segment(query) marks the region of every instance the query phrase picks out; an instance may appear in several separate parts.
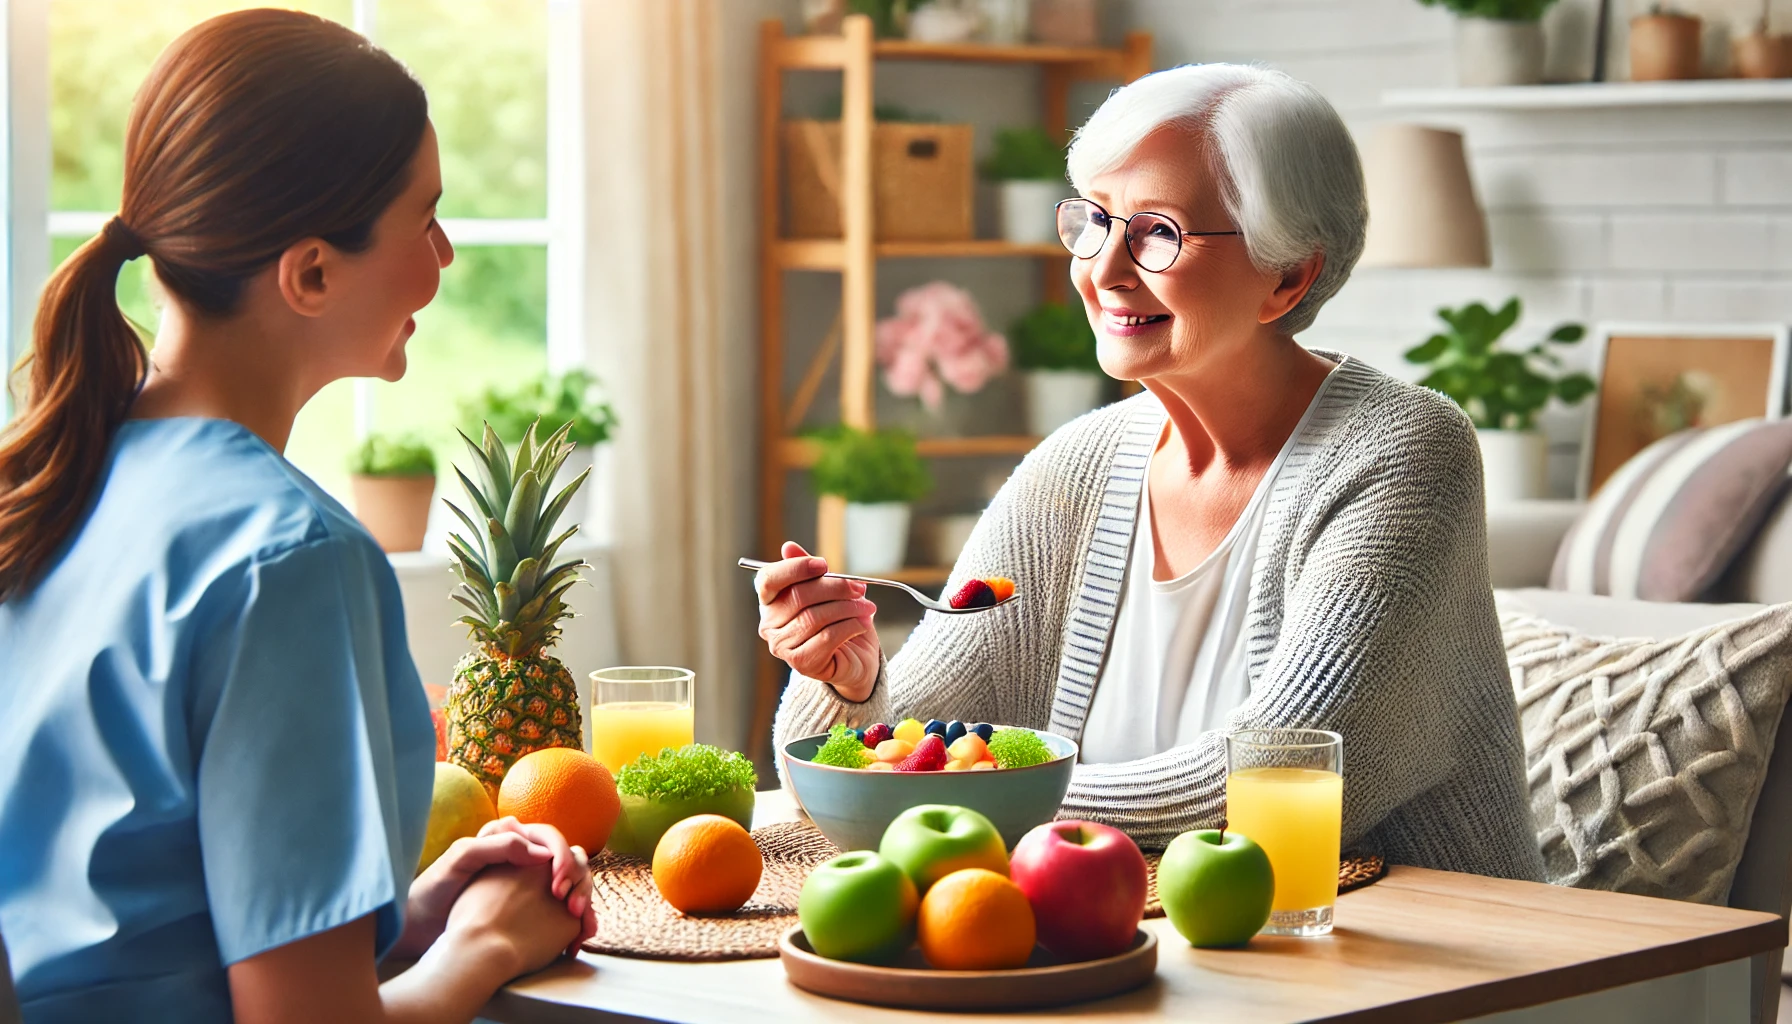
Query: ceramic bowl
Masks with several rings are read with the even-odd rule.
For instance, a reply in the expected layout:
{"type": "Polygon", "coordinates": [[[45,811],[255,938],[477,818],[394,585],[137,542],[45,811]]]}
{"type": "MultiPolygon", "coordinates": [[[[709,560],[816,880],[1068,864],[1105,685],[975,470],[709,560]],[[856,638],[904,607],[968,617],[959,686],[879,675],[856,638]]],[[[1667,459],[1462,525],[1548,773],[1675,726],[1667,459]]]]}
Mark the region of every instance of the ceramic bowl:
{"type": "Polygon", "coordinates": [[[1025,768],[988,771],[893,772],[860,770],[815,764],[810,760],[827,737],[824,733],[788,741],[780,752],[785,776],[798,802],[823,834],[841,850],[877,849],[887,825],[902,812],[921,803],[966,806],[988,816],[1010,849],[1032,828],[1054,819],[1067,791],[1078,749],[1075,741],[1052,733],[1034,730],[1056,757],[1050,762],[1025,768]]]}

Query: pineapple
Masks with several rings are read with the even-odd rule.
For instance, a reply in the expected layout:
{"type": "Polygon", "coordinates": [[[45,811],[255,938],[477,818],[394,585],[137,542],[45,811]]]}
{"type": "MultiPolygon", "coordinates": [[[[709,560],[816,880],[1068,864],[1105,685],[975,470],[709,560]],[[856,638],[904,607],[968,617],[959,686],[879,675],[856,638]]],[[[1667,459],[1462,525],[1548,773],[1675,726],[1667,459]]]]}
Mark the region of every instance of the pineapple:
{"type": "Polygon", "coordinates": [[[538,446],[533,423],[510,460],[501,441],[487,423],[481,445],[462,435],[473,455],[477,482],[455,467],[478,519],[449,502],[474,539],[452,535],[453,569],[460,583],[452,597],[472,612],[458,620],[468,625],[474,648],[459,661],[444,700],[449,760],[471,771],[495,798],[507,769],[521,756],[548,747],[583,749],[576,683],[564,665],[545,650],[560,637],[560,620],[570,615],[562,599],[587,564],[576,558],[553,565],[558,548],[577,531],[576,525],[549,540],[548,534],[590,472],[586,470],[549,500],[545,490],[574,446],[565,442],[570,423],[538,446]]]}

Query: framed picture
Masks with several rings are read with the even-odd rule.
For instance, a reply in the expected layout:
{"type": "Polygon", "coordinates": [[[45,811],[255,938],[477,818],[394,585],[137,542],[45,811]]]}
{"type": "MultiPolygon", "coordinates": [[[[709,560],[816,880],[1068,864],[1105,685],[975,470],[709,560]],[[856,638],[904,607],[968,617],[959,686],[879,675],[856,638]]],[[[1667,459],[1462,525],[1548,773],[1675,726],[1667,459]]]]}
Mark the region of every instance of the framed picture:
{"type": "Polygon", "coordinates": [[[1591,398],[1580,459],[1578,497],[1586,499],[1629,458],[1660,438],[1689,427],[1718,425],[1751,418],[1777,419],[1786,415],[1789,334],[1787,325],[1724,325],[1720,326],[1603,324],[1594,327],[1591,372],[1600,385],[1591,398]]]}

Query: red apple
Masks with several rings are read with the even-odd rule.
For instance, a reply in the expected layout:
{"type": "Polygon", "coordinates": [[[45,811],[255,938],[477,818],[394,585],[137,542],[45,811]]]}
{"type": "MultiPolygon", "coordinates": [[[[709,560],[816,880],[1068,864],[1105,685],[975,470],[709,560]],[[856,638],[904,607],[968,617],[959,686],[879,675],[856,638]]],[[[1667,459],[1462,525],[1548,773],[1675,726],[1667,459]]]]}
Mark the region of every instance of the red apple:
{"type": "Polygon", "coordinates": [[[1034,911],[1039,941],[1049,950],[1071,962],[1118,955],[1130,947],[1144,913],[1147,897],[1147,864],[1137,845],[1125,833],[1108,826],[1085,821],[1067,820],[1042,824],[1026,834],[1015,847],[1010,859],[1010,876],[1026,895],[1034,911]]]}

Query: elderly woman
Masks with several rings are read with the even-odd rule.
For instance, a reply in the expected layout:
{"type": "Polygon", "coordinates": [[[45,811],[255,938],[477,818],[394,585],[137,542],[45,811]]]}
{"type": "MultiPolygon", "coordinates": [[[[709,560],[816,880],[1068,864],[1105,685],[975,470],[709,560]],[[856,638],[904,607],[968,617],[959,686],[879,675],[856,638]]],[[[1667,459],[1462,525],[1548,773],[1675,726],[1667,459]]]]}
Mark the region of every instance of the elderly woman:
{"type": "Polygon", "coordinates": [[[1272,70],[1208,64],[1155,73],[1116,92],[1077,134],[1068,162],[1079,196],[1059,206],[1059,226],[1107,374],[1141,382],[1146,392],[1060,428],[1027,457],[984,514],[958,563],[952,586],[971,576],[1011,576],[1025,600],[974,616],[929,615],[886,666],[861,585],[820,577],[827,565],[791,543],[758,580],[763,638],[794,671],[776,721],[778,739],[910,715],[1019,724],[1076,737],[1083,753],[1060,814],[1114,824],[1149,846],[1225,817],[1225,731],[1245,727],[1317,727],[1342,733],[1347,762],[1342,841],[1382,852],[1390,861],[1516,878],[1542,876],[1524,797],[1521,739],[1489,585],[1479,454],[1470,422],[1444,398],[1394,379],[1346,355],[1305,349],[1294,340],[1345,281],[1362,248],[1367,215],[1359,160],[1345,125],[1315,89],[1272,70]]]}

